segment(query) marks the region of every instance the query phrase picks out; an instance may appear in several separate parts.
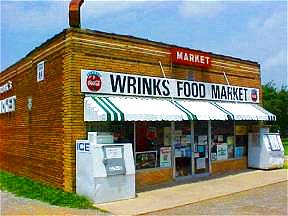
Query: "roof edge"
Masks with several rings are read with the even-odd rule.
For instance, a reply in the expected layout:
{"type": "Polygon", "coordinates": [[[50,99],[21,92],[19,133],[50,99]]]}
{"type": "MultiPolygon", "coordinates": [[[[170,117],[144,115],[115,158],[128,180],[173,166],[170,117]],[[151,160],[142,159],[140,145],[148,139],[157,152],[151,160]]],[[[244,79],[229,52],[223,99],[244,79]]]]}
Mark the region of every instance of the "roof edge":
{"type": "Polygon", "coordinates": [[[26,54],[25,56],[3,70],[2,69],[1,73],[7,71],[21,62],[26,58],[30,57],[33,53],[37,52],[40,49],[50,44],[62,36],[70,32],[76,32],[85,34],[98,35],[105,37],[116,38],[125,41],[133,41],[135,42],[151,44],[163,47],[164,48],[170,48],[174,47],[179,48],[183,48],[195,51],[204,52],[210,54],[211,56],[218,57],[233,61],[240,62],[256,66],[260,68],[260,64],[258,62],[239,58],[221,54],[216,54],[214,53],[201,50],[189,48],[190,47],[182,47],[174,44],[170,44],[162,42],[155,41],[138,37],[127,35],[117,34],[113,33],[109,33],[101,31],[88,29],[72,28],[68,28],[55,35],[51,38],[47,40],[26,54]]]}
{"type": "Polygon", "coordinates": [[[225,58],[226,59],[234,61],[247,63],[256,66],[260,67],[260,65],[258,62],[247,59],[243,59],[227,55],[219,54],[192,48],[180,46],[175,44],[171,44],[157,41],[146,39],[138,37],[127,35],[112,33],[105,32],[97,30],[85,29],[81,28],[81,29],[70,28],[69,31],[71,31],[88,34],[95,35],[95,34],[112,38],[116,38],[120,39],[124,41],[134,41],[143,43],[152,44],[163,47],[164,48],[173,48],[171,47],[178,48],[183,48],[188,49],[193,51],[197,51],[207,53],[215,57],[225,58]]]}

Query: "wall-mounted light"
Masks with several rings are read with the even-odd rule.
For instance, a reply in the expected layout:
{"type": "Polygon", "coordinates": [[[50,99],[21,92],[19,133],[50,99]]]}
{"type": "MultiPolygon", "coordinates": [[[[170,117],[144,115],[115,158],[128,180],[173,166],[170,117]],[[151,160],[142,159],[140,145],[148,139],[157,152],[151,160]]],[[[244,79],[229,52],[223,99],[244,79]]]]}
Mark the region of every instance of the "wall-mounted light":
{"type": "Polygon", "coordinates": [[[27,107],[29,111],[32,111],[32,97],[30,97],[32,96],[28,97],[27,103],[27,107]]]}

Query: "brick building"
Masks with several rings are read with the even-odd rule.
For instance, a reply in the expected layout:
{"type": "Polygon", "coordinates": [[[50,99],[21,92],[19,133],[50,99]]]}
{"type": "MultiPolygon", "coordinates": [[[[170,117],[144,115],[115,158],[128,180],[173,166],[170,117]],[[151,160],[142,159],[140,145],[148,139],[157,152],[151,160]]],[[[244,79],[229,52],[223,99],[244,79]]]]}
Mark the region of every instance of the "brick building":
{"type": "Polygon", "coordinates": [[[1,169],[29,177],[68,191],[75,191],[75,141],[81,139],[87,139],[87,131],[110,132],[119,143],[123,140],[133,143],[136,172],[136,188],[140,189],[147,186],[175,180],[187,177],[195,178],[220,172],[247,168],[247,152],[248,132],[255,130],[266,121],[275,119],[274,115],[261,108],[261,92],[260,65],[255,62],[201,51],[124,35],[113,34],[77,28],[69,23],[72,27],[63,31],[36,48],[19,61],[2,72],[0,76],[0,97],[1,103],[0,126],[0,153],[1,169]],[[98,90],[107,84],[106,76],[115,79],[113,92],[98,90]],[[123,119],[117,118],[106,104],[111,102],[124,115],[123,119]],[[117,87],[117,78],[119,86],[127,78],[127,86],[123,86],[123,91],[117,87]],[[167,109],[176,109],[175,113],[167,112],[161,104],[168,104],[167,109]],[[102,77],[100,88],[94,81],[102,77]],[[143,100],[147,102],[147,109],[142,108],[143,100]],[[148,108],[154,104],[155,113],[148,108]],[[162,158],[164,154],[169,157],[171,161],[162,158]],[[130,112],[128,108],[133,105],[135,109],[130,112]],[[91,77],[90,89],[87,83],[91,77]],[[106,97],[110,102],[103,102],[106,97]],[[139,114],[135,113],[139,107],[139,114]],[[164,113],[159,112],[162,108],[164,113]]]}

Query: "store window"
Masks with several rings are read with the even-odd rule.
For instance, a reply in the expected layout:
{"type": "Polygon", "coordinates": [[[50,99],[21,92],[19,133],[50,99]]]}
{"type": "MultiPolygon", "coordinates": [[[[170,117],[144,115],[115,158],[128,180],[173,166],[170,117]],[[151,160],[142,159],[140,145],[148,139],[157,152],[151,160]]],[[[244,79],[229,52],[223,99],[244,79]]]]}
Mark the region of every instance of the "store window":
{"type": "Polygon", "coordinates": [[[212,121],[211,124],[211,134],[212,138],[211,149],[211,160],[226,160],[230,158],[234,158],[234,153],[235,147],[234,149],[235,144],[234,139],[234,121],[212,121]]]}
{"type": "Polygon", "coordinates": [[[162,167],[171,167],[171,163],[172,159],[171,154],[171,122],[166,122],[162,121],[160,122],[157,121],[153,122],[135,122],[136,132],[136,156],[135,154],[136,162],[136,169],[144,169],[162,167]]]}
{"type": "Polygon", "coordinates": [[[134,147],[134,122],[130,122],[126,121],[128,122],[87,122],[87,131],[90,132],[108,133],[112,135],[113,135],[113,139],[114,143],[132,143],[133,149],[134,147]]]}

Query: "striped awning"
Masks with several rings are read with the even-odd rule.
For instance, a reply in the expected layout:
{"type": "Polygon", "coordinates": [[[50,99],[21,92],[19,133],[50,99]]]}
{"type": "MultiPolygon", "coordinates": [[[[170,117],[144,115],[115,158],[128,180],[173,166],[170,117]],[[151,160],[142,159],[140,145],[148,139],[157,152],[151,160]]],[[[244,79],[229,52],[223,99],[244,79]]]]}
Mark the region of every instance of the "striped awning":
{"type": "Polygon", "coordinates": [[[169,100],[164,100],[148,98],[120,97],[102,97],[90,96],[84,98],[84,120],[87,121],[160,121],[164,120],[169,121],[176,121],[189,120],[191,115],[178,108],[169,100]]]}
{"type": "Polygon", "coordinates": [[[263,108],[260,106],[256,104],[237,103],[217,102],[210,102],[225,112],[229,115],[235,120],[253,120],[272,121],[276,121],[276,116],[263,108]]]}
{"type": "Polygon", "coordinates": [[[232,119],[232,116],[227,112],[226,112],[213,104],[207,101],[200,101],[176,100],[175,102],[176,104],[181,106],[188,111],[192,115],[194,120],[227,120],[232,119]]]}
{"type": "Polygon", "coordinates": [[[84,100],[84,120],[87,121],[163,121],[202,120],[262,120],[267,121],[276,120],[276,116],[259,106],[255,104],[234,103],[205,101],[179,100],[156,99],[152,98],[119,97],[90,96],[86,96],[84,100]]]}

